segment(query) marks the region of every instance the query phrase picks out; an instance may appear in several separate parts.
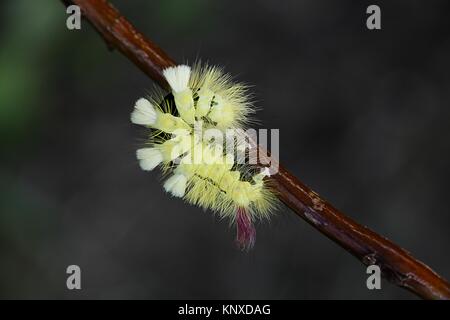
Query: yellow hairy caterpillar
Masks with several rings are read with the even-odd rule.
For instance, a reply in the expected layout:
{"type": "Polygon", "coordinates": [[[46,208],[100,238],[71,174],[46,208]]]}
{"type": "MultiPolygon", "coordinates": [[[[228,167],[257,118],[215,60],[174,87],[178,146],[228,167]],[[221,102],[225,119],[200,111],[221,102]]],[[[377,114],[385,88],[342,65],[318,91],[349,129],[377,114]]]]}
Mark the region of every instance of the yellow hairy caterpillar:
{"type": "Polygon", "coordinates": [[[141,98],[136,103],[130,119],[135,124],[146,126],[152,130],[146,148],[137,150],[137,158],[142,169],[148,171],[160,166],[165,174],[170,175],[164,183],[164,189],[173,196],[182,198],[189,203],[211,210],[226,218],[236,225],[238,245],[245,250],[254,246],[255,234],[254,221],[268,216],[276,203],[276,198],[264,178],[269,175],[269,171],[242,161],[246,157],[239,157],[234,151],[245,149],[245,143],[234,140],[219,138],[234,130],[241,136],[244,127],[249,121],[248,117],[253,111],[245,86],[231,82],[231,77],[215,67],[197,65],[192,69],[184,64],[166,69],[162,72],[171,89],[171,94],[155,93],[148,99],[141,98]]]}

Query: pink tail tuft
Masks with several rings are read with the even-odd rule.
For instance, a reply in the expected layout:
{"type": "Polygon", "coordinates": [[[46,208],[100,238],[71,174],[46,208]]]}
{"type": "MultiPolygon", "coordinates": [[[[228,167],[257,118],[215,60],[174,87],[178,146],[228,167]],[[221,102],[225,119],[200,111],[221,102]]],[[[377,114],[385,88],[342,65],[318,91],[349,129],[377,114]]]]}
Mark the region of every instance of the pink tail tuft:
{"type": "Polygon", "coordinates": [[[249,250],[254,246],[256,237],[256,231],[249,215],[247,211],[243,207],[238,207],[236,214],[236,223],[237,233],[236,242],[240,249],[245,250],[249,250]]]}

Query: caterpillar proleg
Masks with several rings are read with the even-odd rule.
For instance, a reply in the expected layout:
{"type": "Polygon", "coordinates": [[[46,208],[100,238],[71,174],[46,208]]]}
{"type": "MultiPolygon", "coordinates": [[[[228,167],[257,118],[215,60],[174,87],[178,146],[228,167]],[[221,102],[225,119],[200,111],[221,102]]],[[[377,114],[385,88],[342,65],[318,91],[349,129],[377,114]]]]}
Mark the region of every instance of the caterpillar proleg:
{"type": "Polygon", "coordinates": [[[169,176],[162,187],[172,196],[182,198],[189,203],[215,212],[235,225],[237,232],[236,240],[241,249],[249,249],[254,245],[256,232],[254,226],[256,220],[268,217],[276,204],[276,198],[266,180],[269,171],[239,160],[233,148],[230,152],[230,144],[241,151],[242,145],[238,142],[218,138],[216,133],[212,139],[209,135],[201,135],[197,132],[210,130],[223,135],[234,130],[241,132],[249,122],[249,115],[254,111],[248,97],[247,89],[244,85],[233,83],[230,76],[217,67],[205,66],[198,64],[191,69],[188,65],[181,65],[164,69],[163,74],[171,88],[170,94],[154,93],[148,99],[142,98],[137,101],[131,116],[131,122],[148,127],[151,132],[146,148],[137,150],[137,158],[142,169],[148,171],[160,166],[165,174],[169,176]]]}

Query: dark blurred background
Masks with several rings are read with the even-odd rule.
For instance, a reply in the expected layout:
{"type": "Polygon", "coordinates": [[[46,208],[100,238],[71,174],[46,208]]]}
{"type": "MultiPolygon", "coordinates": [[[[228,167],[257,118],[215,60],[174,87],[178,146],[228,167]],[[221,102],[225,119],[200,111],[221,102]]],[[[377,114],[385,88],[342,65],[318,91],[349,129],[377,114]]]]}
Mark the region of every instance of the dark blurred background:
{"type": "MultiPolygon", "coordinates": [[[[117,52],[108,52],[104,42],[85,20],[79,32],[66,29],[67,13],[59,0],[13,0],[0,3],[0,128],[1,150],[0,183],[0,298],[127,298],[152,299],[172,298],[275,299],[414,299],[413,295],[384,281],[380,291],[367,290],[365,267],[284,207],[269,223],[258,224],[257,245],[250,253],[241,253],[234,245],[234,230],[211,214],[168,197],[162,190],[160,172],[145,173],[139,169],[134,152],[141,144],[144,133],[128,121],[134,102],[151,88],[153,82],[117,52]],[[66,267],[74,263],[82,268],[82,291],[66,290],[66,267]]],[[[450,176],[450,74],[450,7],[447,1],[362,1],[298,0],[292,1],[116,0],[114,6],[179,62],[192,62],[198,58],[223,66],[239,80],[252,83],[260,111],[257,116],[263,127],[280,129],[281,160],[286,167],[347,214],[404,247],[444,276],[450,278],[448,191],[450,176]],[[366,7],[378,3],[382,12],[382,31],[369,31],[366,27],[366,7]]]]}

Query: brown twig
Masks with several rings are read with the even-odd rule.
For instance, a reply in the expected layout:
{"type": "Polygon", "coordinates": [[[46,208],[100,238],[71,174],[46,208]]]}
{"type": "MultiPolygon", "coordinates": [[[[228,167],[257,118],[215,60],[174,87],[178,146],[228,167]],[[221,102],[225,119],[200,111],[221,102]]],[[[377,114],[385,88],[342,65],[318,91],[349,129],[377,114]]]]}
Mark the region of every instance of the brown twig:
{"type": "MultiPolygon", "coordinates": [[[[424,264],[413,257],[407,252],[392,242],[350,219],[289,173],[284,167],[280,166],[279,173],[271,177],[274,186],[281,200],[297,214],[322,233],[349,252],[366,265],[377,264],[381,269],[385,277],[394,284],[406,288],[424,299],[450,299],[450,284],[424,264]]],[[[83,15],[97,30],[107,43],[110,48],[116,48],[121,52],[145,73],[163,87],[167,88],[167,84],[164,79],[161,72],[166,67],[175,65],[174,61],[156,45],[139,32],[109,3],[105,0],[62,0],[66,5],[73,4],[80,6],[83,15]]]]}

